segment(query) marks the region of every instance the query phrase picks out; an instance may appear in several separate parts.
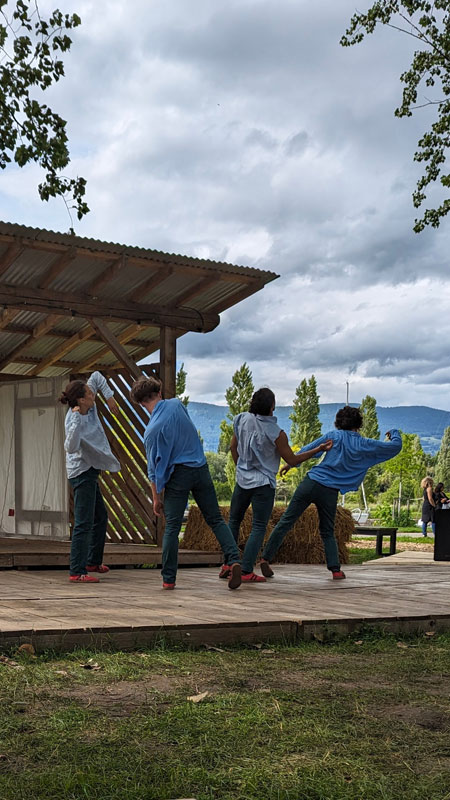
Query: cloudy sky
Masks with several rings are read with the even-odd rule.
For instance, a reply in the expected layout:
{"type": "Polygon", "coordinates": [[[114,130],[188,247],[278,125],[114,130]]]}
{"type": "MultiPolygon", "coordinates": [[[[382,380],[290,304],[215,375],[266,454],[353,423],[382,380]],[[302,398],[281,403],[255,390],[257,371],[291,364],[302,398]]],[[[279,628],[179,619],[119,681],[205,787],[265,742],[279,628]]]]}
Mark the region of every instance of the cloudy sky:
{"type": "MultiPolygon", "coordinates": [[[[187,370],[190,399],[222,403],[233,373],[245,359],[252,369],[255,386],[271,385],[280,404],[290,404],[301,378],[316,374],[321,402],[343,402],[349,380],[352,403],[371,393],[380,405],[427,405],[450,410],[450,217],[436,230],[413,234],[415,215],[410,197],[420,172],[413,160],[417,140],[429,126],[432,110],[424,108],[409,119],[397,120],[393,113],[402,95],[398,77],[409,64],[414,40],[393,30],[383,29],[359,46],[345,49],[338,44],[356,7],[353,0],[172,0],[69,0],[40,3],[42,13],[55,5],[65,12],[77,11],[83,20],[66,61],[66,77],[48,96],[48,101],[68,122],[72,160],[70,175],[81,174],[88,179],[87,199],[92,212],[74,228],[79,235],[274,270],[281,278],[223,315],[220,327],[210,335],[189,334],[179,341],[178,353],[187,370]]],[[[43,205],[37,197],[38,169],[9,170],[0,175],[0,219],[62,231],[71,227],[62,200],[43,205]]],[[[364,11],[370,4],[364,0],[358,6],[364,11]]]]}

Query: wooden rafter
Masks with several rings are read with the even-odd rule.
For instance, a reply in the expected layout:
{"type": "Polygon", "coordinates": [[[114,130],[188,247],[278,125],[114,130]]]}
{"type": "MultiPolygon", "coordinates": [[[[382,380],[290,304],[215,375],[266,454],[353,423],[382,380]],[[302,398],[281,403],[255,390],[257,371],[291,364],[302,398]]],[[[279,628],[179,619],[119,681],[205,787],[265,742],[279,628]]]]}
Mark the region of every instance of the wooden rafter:
{"type": "MultiPolygon", "coordinates": [[[[90,369],[94,363],[96,363],[102,358],[110,353],[110,349],[109,345],[105,345],[88,359],[83,362],[78,368],[80,372],[83,372],[90,369]]],[[[117,338],[120,344],[123,345],[129,342],[140,329],[140,326],[136,325],[131,325],[119,334],[117,338]]],[[[96,337],[96,341],[103,341],[100,337],[96,337]]]]}
{"type": "Polygon", "coordinates": [[[8,248],[1,258],[0,261],[0,276],[5,273],[14,262],[23,252],[25,248],[22,242],[13,241],[8,248]]]}
{"type": "Polygon", "coordinates": [[[41,278],[39,281],[39,288],[43,289],[47,289],[51,284],[77,256],[76,248],[72,247],[61,254],[50,266],[45,274],[41,278]]]}
{"type": "Polygon", "coordinates": [[[141,284],[130,294],[128,299],[135,301],[139,301],[160,284],[173,274],[174,268],[170,267],[164,270],[159,270],[141,284]]]}
{"type": "Polygon", "coordinates": [[[99,336],[102,338],[109,349],[130,373],[135,379],[141,377],[142,373],[140,369],[132,358],[120,342],[102,319],[96,318],[91,318],[90,323],[99,336]]]}
{"type": "Polygon", "coordinates": [[[36,326],[26,340],[22,342],[18,345],[0,361],[0,370],[4,369],[9,364],[14,362],[15,358],[19,355],[34,341],[47,333],[61,317],[58,315],[51,315],[36,326]]]}
{"type": "Polygon", "coordinates": [[[48,367],[54,365],[61,357],[69,352],[83,342],[89,339],[93,335],[93,330],[90,324],[87,324],[82,330],[78,332],[52,352],[48,357],[42,360],[36,365],[34,369],[30,371],[29,375],[34,376],[38,375],[48,367]]]}
{"type": "Polygon", "coordinates": [[[0,330],[5,329],[8,324],[18,316],[20,312],[14,309],[7,308],[9,309],[4,309],[0,314],[0,330]]]}
{"type": "MultiPolygon", "coordinates": [[[[2,326],[1,322],[2,318],[2,315],[0,311],[0,330],[2,329],[8,333],[30,335],[34,329],[28,325],[13,323],[8,323],[2,326]]],[[[59,339],[67,340],[73,336],[73,332],[65,331],[61,330],[55,325],[52,329],[47,332],[46,336],[59,339]]],[[[135,346],[141,346],[145,344],[145,340],[141,339],[127,338],[126,341],[135,346]]],[[[117,337],[119,338],[133,327],[136,333],[142,330],[142,326],[133,323],[133,326],[129,326],[117,337]]],[[[97,336],[93,334],[92,341],[101,344],[102,340],[97,336]]],[[[153,339],[149,339],[148,341],[153,343],[153,339]]],[[[17,314],[17,312],[13,312],[12,313],[17,314]]]]}
{"type": "Polygon", "coordinates": [[[15,287],[0,283],[0,304],[6,304],[16,309],[46,313],[51,312],[66,316],[98,317],[114,320],[130,320],[160,327],[167,326],[202,332],[212,331],[219,323],[219,316],[215,313],[200,313],[190,309],[168,308],[146,303],[136,303],[124,300],[101,299],[93,300],[80,293],[67,293],[36,289],[27,286],[15,287]]]}
{"type": "Polygon", "coordinates": [[[126,268],[127,260],[126,256],[124,255],[111,261],[107,267],[85,290],[90,296],[97,296],[100,290],[123,270],[126,268]]]}
{"type": "Polygon", "coordinates": [[[174,305],[178,308],[185,305],[188,302],[211,287],[219,282],[218,276],[214,277],[205,278],[187,288],[182,294],[175,299],[174,305]]]}

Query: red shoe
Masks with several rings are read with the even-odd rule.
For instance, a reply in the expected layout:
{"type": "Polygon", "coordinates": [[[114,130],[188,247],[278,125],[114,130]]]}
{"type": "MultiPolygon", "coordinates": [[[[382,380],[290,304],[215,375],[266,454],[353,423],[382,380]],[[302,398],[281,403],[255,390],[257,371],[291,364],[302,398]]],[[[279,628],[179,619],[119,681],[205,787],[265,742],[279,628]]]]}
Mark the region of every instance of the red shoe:
{"type": "Polygon", "coordinates": [[[169,583],[163,582],[162,588],[165,590],[174,590],[175,588],[175,582],[173,583],[169,583]]]}
{"type": "Polygon", "coordinates": [[[85,574],[80,574],[82,575],[70,575],[69,577],[69,581],[72,582],[95,583],[99,583],[99,579],[97,577],[85,574]]]}
{"type": "Polygon", "coordinates": [[[341,580],[346,578],[346,577],[345,573],[341,570],[335,570],[337,571],[332,571],[332,576],[333,580],[341,580]]]}
{"type": "Polygon", "coordinates": [[[265,582],[266,582],[266,578],[262,576],[259,576],[253,572],[252,573],[242,574],[242,582],[244,583],[265,582]]]}
{"type": "Polygon", "coordinates": [[[274,576],[274,573],[270,566],[269,562],[265,559],[261,559],[260,563],[260,567],[262,575],[266,578],[270,578],[274,576]]]}
{"type": "Polygon", "coordinates": [[[236,562],[230,566],[230,573],[228,581],[228,588],[232,590],[238,588],[241,584],[242,576],[241,569],[241,565],[236,562]]]}
{"type": "Polygon", "coordinates": [[[95,572],[104,574],[110,571],[110,568],[104,564],[99,564],[101,565],[90,565],[86,566],[86,570],[89,572],[95,572]]]}
{"type": "Polygon", "coordinates": [[[223,564],[220,571],[219,576],[219,578],[224,579],[229,579],[231,570],[229,565],[225,564],[223,564]]]}

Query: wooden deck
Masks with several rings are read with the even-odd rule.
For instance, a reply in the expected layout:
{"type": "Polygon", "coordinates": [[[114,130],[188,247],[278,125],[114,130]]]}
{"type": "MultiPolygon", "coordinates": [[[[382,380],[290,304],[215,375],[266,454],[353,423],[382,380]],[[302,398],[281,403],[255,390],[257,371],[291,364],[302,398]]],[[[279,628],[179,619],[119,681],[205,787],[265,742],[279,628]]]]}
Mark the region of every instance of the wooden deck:
{"type": "MultiPolygon", "coordinates": [[[[63,567],[69,565],[70,541],[52,541],[43,539],[0,536],[0,567],[4,568],[49,567],[63,567]]],[[[161,565],[161,548],[146,544],[105,544],[105,564],[116,566],[140,566],[144,564],[161,565]]],[[[179,563],[185,565],[215,565],[221,562],[220,553],[211,551],[179,550],[179,563]]]]}
{"type": "Polygon", "coordinates": [[[108,646],[123,649],[131,649],[154,642],[162,637],[198,646],[240,642],[254,643],[277,639],[288,641],[354,632],[366,627],[374,627],[399,633],[450,630],[450,570],[448,565],[408,566],[388,566],[385,558],[382,563],[346,567],[347,581],[333,582],[324,566],[294,565],[276,566],[276,577],[266,584],[244,585],[237,591],[230,592],[225,581],[219,581],[217,568],[183,568],[179,571],[176,591],[162,591],[159,570],[113,570],[96,585],[69,584],[66,570],[1,570],[0,575],[0,646],[6,648],[30,641],[36,649],[56,648],[68,650],[77,646],[108,646]]]}

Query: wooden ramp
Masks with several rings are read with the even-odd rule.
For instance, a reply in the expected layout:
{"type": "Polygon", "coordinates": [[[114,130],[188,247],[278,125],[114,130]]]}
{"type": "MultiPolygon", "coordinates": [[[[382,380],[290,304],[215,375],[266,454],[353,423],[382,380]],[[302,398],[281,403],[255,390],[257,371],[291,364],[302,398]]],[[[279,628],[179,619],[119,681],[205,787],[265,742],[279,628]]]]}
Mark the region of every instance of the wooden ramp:
{"type": "MultiPolygon", "coordinates": [[[[0,567],[4,568],[49,567],[64,567],[69,565],[70,541],[61,542],[46,540],[0,536],[0,567]]],[[[153,545],[145,544],[121,544],[106,544],[104,558],[105,563],[114,566],[130,566],[152,565],[159,566],[161,562],[161,548],[153,545]]],[[[183,565],[216,565],[221,563],[220,554],[216,551],[203,551],[179,550],[179,563],[183,565]]]]}
{"type": "Polygon", "coordinates": [[[162,638],[187,644],[213,646],[240,642],[255,643],[276,639],[293,642],[301,638],[323,638],[336,634],[346,634],[369,628],[381,629],[399,634],[420,631],[429,632],[450,630],[450,572],[447,565],[412,566],[407,567],[382,565],[346,566],[347,581],[333,582],[324,566],[296,565],[276,566],[276,577],[266,584],[246,585],[231,593],[225,581],[219,581],[217,568],[184,568],[179,571],[176,591],[169,592],[161,590],[161,578],[158,570],[113,570],[97,584],[69,584],[66,570],[32,571],[3,570],[0,574],[0,645],[5,648],[31,641],[36,649],[54,648],[67,650],[78,646],[132,649],[149,645],[162,638]]]}

